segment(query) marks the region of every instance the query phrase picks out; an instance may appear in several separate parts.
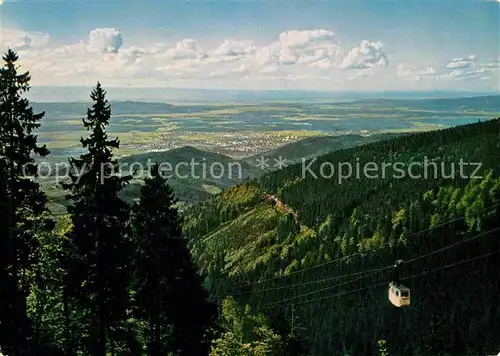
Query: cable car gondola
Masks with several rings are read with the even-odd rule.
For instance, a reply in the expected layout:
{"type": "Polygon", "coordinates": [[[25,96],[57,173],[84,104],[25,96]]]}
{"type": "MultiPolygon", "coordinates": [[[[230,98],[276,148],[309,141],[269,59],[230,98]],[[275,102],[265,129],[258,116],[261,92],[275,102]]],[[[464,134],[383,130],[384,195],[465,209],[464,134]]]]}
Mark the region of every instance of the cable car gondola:
{"type": "Polygon", "coordinates": [[[399,267],[403,262],[402,260],[398,260],[394,266],[394,281],[389,284],[389,288],[388,292],[389,300],[393,305],[397,307],[408,306],[410,305],[410,289],[399,282],[399,267]]]}

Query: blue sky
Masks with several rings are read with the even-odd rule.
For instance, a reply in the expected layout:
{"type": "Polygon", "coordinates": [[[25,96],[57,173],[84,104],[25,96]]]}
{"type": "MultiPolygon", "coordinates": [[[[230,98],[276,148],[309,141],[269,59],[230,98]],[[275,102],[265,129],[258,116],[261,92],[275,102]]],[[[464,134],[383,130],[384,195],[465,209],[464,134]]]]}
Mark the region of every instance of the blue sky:
{"type": "Polygon", "coordinates": [[[2,50],[11,47],[18,51],[25,67],[31,71],[35,85],[85,85],[98,79],[111,86],[167,86],[208,88],[346,90],[443,89],[499,91],[500,3],[492,1],[457,0],[453,1],[257,1],[109,1],[6,1],[0,7],[2,18],[2,50]]]}

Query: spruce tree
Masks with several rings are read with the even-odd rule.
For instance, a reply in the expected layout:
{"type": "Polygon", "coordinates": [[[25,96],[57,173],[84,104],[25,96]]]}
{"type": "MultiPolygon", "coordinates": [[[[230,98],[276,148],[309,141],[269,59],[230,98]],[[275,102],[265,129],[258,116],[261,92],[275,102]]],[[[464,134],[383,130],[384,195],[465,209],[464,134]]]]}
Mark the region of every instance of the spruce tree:
{"type": "Polygon", "coordinates": [[[210,328],[215,311],[214,306],[207,301],[207,294],[201,284],[201,280],[190,257],[186,241],[182,236],[181,224],[178,210],[173,206],[176,202],[172,189],[162,175],[160,166],[156,164],[152,168],[150,174],[140,192],[140,198],[133,208],[132,227],[135,250],[134,258],[135,302],[137,318],[146,319],[149,326],[149,355],[164,355],[170,352],[181,355],[200,355],[208,353],[207,332],[210,328]]]}
{"type": "Polygon", "coordinates": [[[33,273],[36,264],[37,238],[38,234],[51,229],[53,224],[46,216],[46,197],[35,180],[37,169],[34,158],[35,154],[43,158],[49,153],[45,146],[37,146],[37,136],[33,133],[40,125],[39,121],[43,118],[44,113],[35,114],[28,100],[21,96],[29,90],[30,72],[18,73],[18,55],[10,49],[3,58],[4,65],[0,70],[0,245],[0,348],[9,355],[24,355],[36,352],[32,340],[26,302],[30,286],[29,276],[33,273]]]}
{"type": "Polygon", "coordinates": [[[77,158],[70,159],[71,181],[64,187],[72,192],[67,197],[72,203],[68,210],[72,217],[73,229],[68,235],[73,251],[70,260],[66,261],[68,290],[74,299],[82,318],[81,325],[88,336],[86,342],[87,352],[96,356],[105,356],[108,349],[112,351],[116,344],[114,338],[126,317],[129,298],[128,290],[129,282],[128,265],[130,246],[125,233],[129,212],[129,206],[120,199],[118,195],[123,186],[127,184],[130,177],[120,175],[118,164],[113,155],[112,149],[120,148],[118,139],[109,139],[106,131],[111,115],[111,108],[105,97],[106,93],[99,82],[90,96],[93,101],[92,107],[88,109],[87,117],[83,119],[83,125],[90,132],[90,136],[81,139],[82,146],[89,151],[77,158]]]}

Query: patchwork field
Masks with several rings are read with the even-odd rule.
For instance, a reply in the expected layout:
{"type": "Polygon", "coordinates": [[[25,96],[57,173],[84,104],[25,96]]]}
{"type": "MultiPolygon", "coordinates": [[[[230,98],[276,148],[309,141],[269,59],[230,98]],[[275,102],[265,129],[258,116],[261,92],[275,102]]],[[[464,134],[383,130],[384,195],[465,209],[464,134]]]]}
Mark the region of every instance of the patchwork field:
{"type": "MultiPolygon", "coordinates": [[[[122,144],[121,155],[127,155],[154,150],[163,150],[190,145],[198,148],[236,157],[250,156],[306,137],[326,135],[392,133],[430,130],[485,120],[498,116],[498,96],[474,98],[422,100],[371,100],[337,103],[283,103],[216,105],[175,105],[145,102],[112,102],[113,118],[108,129],[111,133],[118,136],[122,144]]],[[[56,157],[79,154],[79,138],[86,134],[81,125],[81,117],[85,114],[89,103],[80,102],[76,103],[35,103],[35,110],[47,112],[40,132],[40,141],[46,143],[56,157]]]]}
{"type": "MultiPolygon", "coordinates": [[[[115,152],[120,158],[120,162],[128,164],[138,163],[145,165],[148,160],[167,162],[174,167],[191,161],[222,164],[226,167],[234,163],[241,164],[242,172],[239,176],[225,176],[216,179],[200,176],[200,171],[185,178],[174,175],[170,182],[179,200],[188,203],[208,197],[249,177],[257,176],[272,168],[276,159],[285,159],[288,164],[306,157],[310,157],[341,149],[377,141],[397,135],[411,132],[432,130],[492,119],[499,116],[500,95],[468,98],[423,100],[370,100],[335,103],[307,103],[289,102],[257,104],[221,104],[173,105],[162,103],[123,101],[111,103],[113,116],[107,131],[120,138],[121,148],[115,152]],[[269,166],[265,169],[257,165],[262,156],[268,159],[269,166]]],[[[83,129],[81,120],[90,103],[78,102],[74,103],[34,103],[34,110],[46,112],[39,134],[39,140],[49,147],[51,154],[45,160],[49,167],[61,162],[67,162],[67,157],[81,154],[80,137],[88,135],[83,129]]],[[[60,185],[61,175],[57,179],[53,175],[41,181],[43,189],[49,196],[51,210],[56,214],[65,212],[66,199],[60,185]]],[[[137,194],[142,180],[140,176],[123,191],[124,198],[132,201],[137,194]]]]}

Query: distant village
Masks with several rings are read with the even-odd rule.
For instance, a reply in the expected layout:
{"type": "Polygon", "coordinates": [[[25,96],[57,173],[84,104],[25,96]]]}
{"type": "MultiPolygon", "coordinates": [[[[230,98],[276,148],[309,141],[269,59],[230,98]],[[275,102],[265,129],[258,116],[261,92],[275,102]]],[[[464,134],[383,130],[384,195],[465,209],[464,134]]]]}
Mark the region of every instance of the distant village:
{"type": "Polygon", "coordinates": [[[156,151],[163,151],[189,145],[195,147],[220,154],[236,157],[244,157],[268,151],[287,143],[293,142],[299,140],[300,136],[285,136],[277,134],[272,134],[260,133],[257,135],[254,133],[247,133],[243,134],[240,132],[230,133],[226,133],[222,136],[222,140],[216,139],[184,140],[182,137],[184,133],[175,134],[176,139],[173,140],[169,137],[165,137],[165,141],[157,140],[146,143],[129,145],[122,144],[122,148],[132,149],[145,152],[156,151]]]}

